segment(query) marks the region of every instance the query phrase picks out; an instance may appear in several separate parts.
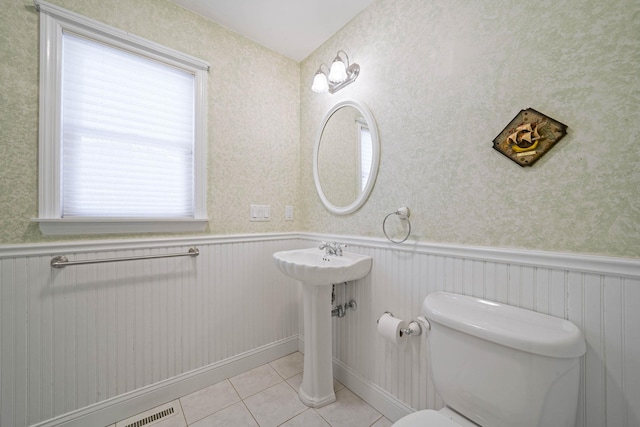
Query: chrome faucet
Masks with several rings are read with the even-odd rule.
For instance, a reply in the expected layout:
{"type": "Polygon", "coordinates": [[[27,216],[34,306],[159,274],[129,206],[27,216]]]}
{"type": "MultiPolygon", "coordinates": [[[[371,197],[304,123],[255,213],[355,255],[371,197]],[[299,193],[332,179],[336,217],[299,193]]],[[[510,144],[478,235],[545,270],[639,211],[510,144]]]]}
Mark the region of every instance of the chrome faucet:
{"type": "Polygon", "coordinates": [[[342,256],[343,254],[343,248],[347,246],[344,244],[339,244],[335,242],[333,243],[328,243],[324,241],[322,241],[320,247],[319,245],[319,249],[325,249],[326,256],[327,255],[331,255],[342,256]]]}

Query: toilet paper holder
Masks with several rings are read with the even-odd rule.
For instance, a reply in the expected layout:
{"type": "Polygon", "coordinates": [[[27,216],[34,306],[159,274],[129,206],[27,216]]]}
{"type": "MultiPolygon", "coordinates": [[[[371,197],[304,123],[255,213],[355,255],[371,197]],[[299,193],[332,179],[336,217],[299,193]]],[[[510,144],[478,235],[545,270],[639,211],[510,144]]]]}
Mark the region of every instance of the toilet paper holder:
{"type": "MultiPolygon", "coordinates": [[[[419,316],[418,321],[414,320],[409,322],[407,328],[402,328],[401,330],[402,334],[412,336],[420,336],[422,333],[422,328],[421,323],[425,324],[425,328],[429,329],[429,324],[426,318],[419,316]]],[[[387,314],[392,317],[394,317],[392,313],[386,310],[383,314],[387,314]]],[[[375,322],[379,323],[379,319],[375,322]]]]}

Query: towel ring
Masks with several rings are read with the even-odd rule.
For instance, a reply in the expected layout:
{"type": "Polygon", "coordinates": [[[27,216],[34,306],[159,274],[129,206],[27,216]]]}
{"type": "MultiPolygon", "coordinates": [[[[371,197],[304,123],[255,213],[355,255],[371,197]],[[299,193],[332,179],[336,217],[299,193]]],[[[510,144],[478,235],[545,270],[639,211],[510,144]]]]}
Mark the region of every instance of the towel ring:
{"type": "Polygon", "coordinates": [[[382,226],[383,232],[385,236],[390,242],[399,244],[405,242],[411,234],[411,223],[409,219],[410,215],[410,210],[407,206],[402,206],[396,211],[392,212],[385,216],[382,226]],[[407,221],[408,227],[408,231],[406,236],[401,240],[394,240],[387,234],[386,229],[386,220],[392,215],[398,215],[401,220],[407,221]]]}

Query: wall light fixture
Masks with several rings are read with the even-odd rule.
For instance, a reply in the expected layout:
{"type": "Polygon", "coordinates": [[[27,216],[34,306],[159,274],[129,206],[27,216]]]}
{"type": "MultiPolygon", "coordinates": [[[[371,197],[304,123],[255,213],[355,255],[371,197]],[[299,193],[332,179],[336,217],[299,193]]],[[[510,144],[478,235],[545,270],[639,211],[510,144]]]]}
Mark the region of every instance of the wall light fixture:
{"type": "Polygon", "coordinates": [[[326,64],[321,64],[314,77],[312,87],[312,91],[319,93],[329,92],[333,94],[344,87],[356,80],[359,74],[360,68],[356,63],[349,65],[349,59],[347,54],[343,51],[339,50],[328,72],[324,71],[323,67],[328,68],[326,64]],[[339,56],[341,52],[344,56],[345,60],[339,56]]]}

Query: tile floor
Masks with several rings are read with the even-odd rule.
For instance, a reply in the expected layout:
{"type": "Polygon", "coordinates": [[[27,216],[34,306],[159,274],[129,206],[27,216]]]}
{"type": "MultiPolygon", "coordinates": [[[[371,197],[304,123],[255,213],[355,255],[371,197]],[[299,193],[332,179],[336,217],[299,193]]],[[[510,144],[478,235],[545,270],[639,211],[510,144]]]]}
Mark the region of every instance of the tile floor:
{"type": "Polygon", "coordinates": [[[180,398],[177,414],[154,424],[153,427],[241,427],[245,426],[262,427],[389,427],[392,423],[353,393],[335,380],[336,402],[318,409],[308,408],[298,398],[297,391],[302,379],[303,354],[296,352],[272,362],[205,388],[180,398]]]}

